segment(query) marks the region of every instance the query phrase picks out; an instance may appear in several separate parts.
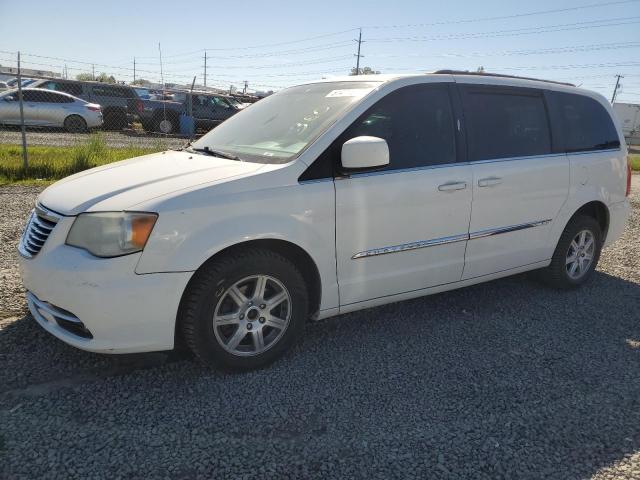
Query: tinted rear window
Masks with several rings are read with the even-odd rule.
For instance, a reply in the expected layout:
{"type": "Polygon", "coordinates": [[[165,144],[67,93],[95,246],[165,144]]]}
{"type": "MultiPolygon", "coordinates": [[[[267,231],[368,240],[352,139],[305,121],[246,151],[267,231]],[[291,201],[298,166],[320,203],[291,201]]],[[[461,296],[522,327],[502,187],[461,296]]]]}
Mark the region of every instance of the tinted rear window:
{"type": "Polygon", "coordinates": [[[542,94],[536,91],[516,88],[510,89],[487,87],[463,87],[464,112],[468,132],[469,154],[470,160],[482,160],[551,154],[551,135],[545,106],[542,94]]]}
{"type": "Polygon", "coordinates": [[[554,119],[554,129],[558,130],[559,135],[563,140],[565,152],[576,152],[618,148],[620,143],[616,129],[610,116],[604,107],[597,101],[589,97],[575,94],[556,92],[549,92],[548,96],[554,119]]]}

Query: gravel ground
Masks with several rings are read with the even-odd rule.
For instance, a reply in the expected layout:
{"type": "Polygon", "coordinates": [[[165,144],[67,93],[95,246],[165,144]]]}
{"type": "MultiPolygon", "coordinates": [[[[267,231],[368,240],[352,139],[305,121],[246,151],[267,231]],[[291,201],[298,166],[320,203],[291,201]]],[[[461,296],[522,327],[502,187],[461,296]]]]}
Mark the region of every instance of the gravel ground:
{"type": "MultiPolygon", "coordinates": [[[[187,140],[183,138],[165,137],[150,135],[141,136],[129,135],[120,132],[104,131],[102,134],[107,146],[116,148],[129,147],[141,147],[156,148],[159,144],[166,148],[176,148],[185,144],[187,140]]],[[[28,145],[65,146],[70,146],[87,141],[89,135],[85,133],[70,133],[52,129],[29,129],[26,135],[28,145]]],[[[11,144],[22,145],[21,133],[19,129],[0,129],[0,144],[11,144]]]]}
{"type": "Polygon", "coordinates": [[[0,216],[3,320],[0,329],[0,478],[21,478],[475,478],[640,479],[640,176],[634,177],[633,215],[623,238],[603,254],[597,274],[591,283],[576,292],[560,292],[544,288],[524,275],[450,292],[346,315],[309,325],[303,342],[279,362],[259,372],[228,374],[207,370],[182,353],[109,357],[77,351],[43,332],[26,313],[16,273],[14,244],[37,190],[21,187],[0,189],[0,216]]]}

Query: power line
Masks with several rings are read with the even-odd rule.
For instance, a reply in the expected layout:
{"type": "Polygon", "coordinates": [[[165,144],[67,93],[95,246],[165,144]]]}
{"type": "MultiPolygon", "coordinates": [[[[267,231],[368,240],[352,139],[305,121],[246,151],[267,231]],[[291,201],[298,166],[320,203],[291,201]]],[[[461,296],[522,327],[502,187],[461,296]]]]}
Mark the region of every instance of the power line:
{"type": "Polygon", "coordinates": [[[382,29],[405,28],[427,27],[471,23],[519,18],[540,15],[556,13],[564,13],[573,11],[632,3],[636,3],[640,0],[623,0],[621,1],[615,1],[572,7],[554,9],[507,15],[488,17],[481,17],[469,19],[455,20],[446,20],[427,23],[392,25],[372,25],[364,27],[370,29],[382,29]]]}
{"type": "Polygon", "coordinates": [[[205,50],[212,51],[220,51],[241,50],[263,48],[293,44],[298,43],[303,43],[309,41],[327,37],[339,35],[352,32],[358,30],[357,28],[352,28],[345,30],[324,34],[306,38],[288,41],[266,44],[248,46],[236,47],[212,48],[208,48],[205,50]]]}
{"type": "Polygon", "coordinates": [[[392,37],[387,37],[371,38],[367,40],[370,42],[384,43],[408,41],[429,41],[485,38],[524,35],[562,31],[587,29],[640,23],[640,16],[633,16],[631,17],[622,17],[607,19],[551,25],[491,31],[485,32],[463,33],[444,34],[428,36],[392,37]]]}
{"type": "Polygon", "coordinates": [[[376,58],[406,58],[410,57],[427,58],[470,58],[500,56],[518,56],[541,55],[564,53],[573,53],[594,51],[607,50],[617,50],[631,48],[640,48],[640,42],[616,42],[618,43],[597,44],[555,47],[540,49],[516,50],[505,50],[485,52],[477,52],[460,53],[456,52],[427,55],[421,54],[407,54],[403,55],[387,54],[371,54],[370,56],[376,58]]]}

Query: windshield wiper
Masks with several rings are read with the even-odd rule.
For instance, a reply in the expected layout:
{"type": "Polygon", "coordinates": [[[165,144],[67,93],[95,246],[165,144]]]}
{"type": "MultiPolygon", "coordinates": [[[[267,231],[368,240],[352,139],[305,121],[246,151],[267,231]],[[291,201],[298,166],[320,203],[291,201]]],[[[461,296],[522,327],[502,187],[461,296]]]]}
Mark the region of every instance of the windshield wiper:
{"type": "Polygon", "coordinates": [[[208,155],[227,159],[234,160],[242,161],[238,156],[218,150],[211,149],[210,147],[206,146],[202,148],[196,148],[190,145],[184,149],[187,150],[202,153],[208,155]]]}

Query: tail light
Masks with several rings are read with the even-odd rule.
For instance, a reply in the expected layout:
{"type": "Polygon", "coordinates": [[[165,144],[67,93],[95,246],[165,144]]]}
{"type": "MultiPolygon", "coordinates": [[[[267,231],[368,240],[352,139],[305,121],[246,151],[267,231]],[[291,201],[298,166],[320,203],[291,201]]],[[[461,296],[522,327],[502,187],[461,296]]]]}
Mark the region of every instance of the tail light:
{"type": "Polygon", "coordinates": [[[627,197],[630,195],[631,191],[632,167],[631,169],[631,158],[629,154],[627,157],[627,175],[626,192],[625,196],[627,197]]]}
{"type": "Polygon", "coordinates": [[[136,109],[138,113],[143,113],[144,111],[144,105],[142,101],[138,99],[137,101],[136,99],[136,109]]]}
{"type": "Polygon", "coordinates": [[[93,111],[101,111],[101,106],[99,105],[92,105],[90,104],[86,106],[88,110],[93,111]]]}

